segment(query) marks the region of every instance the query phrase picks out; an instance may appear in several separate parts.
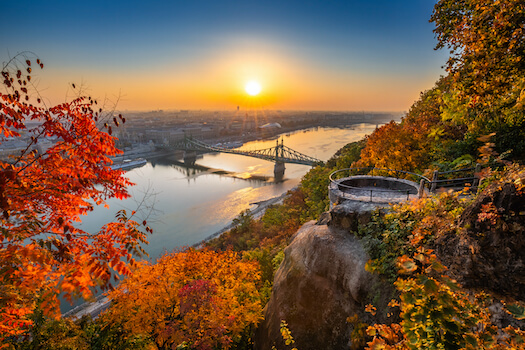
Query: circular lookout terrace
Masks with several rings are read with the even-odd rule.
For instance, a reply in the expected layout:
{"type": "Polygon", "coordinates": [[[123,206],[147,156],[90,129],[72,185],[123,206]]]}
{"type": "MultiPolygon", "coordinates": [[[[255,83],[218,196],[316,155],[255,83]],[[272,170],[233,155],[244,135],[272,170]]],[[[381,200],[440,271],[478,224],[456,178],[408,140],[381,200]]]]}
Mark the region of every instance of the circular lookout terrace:
{"type": "Polygon", "coordinates": [[[349,168],[336,171],[330,174],[329,196],[331,207],[345,201],[370,202],[380,204],[400,203],[415,198],[420,198],[424,193],[428,193],[427,185],[428,187],[431,181],[425,177],[414,173],[391,169],[369,168],[349,168]]]}

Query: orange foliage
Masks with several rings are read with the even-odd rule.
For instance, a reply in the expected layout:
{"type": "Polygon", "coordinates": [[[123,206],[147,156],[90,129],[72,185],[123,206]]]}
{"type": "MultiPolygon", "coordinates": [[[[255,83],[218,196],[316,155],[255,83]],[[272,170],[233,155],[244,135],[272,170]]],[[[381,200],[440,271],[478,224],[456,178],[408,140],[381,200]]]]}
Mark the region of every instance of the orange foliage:
{"type": "Polygon", "coordinates": [[[353,166],[366,167],[370,166],[408,171],[421,171],[431,166],[433,161],[440,161],[445,154],[444,150],[451,144],[463,138],[464,127],[442,119],[441,105],[443,104],[443,94],[450,89],[450,78],[443,78],[437,82],[435,87],[421,94],[420,99],[414,103],[410,110],[400,123],[391,122],[375,130],[371,135],[366,138],[366,145],[361,154],[361,159],[353,166]]]}
{"type": "Polygon", "coordinates": [[[378,129],[367,138],[367,143],[361,154],[361,159],[357,162],[356,166],[373,166],[379,168],[386,168],[402,170],[411,170],[417,168],[419,165],[414,157],[414,147],[418,144],[413,134],[407,131],[403,126],[392,121],[378,129]]]}
{"type": "MultiPolygon", "coordinates": [[[[128,219],[125,212],[119,212],[117,221],[106,225],[97,234],[91,234],[75,227],[82,217],[109,198],[128,198],[126,187],[132,184],[123,176],[123,171],[110,169],[111,160],[107,157],[122,153],[114,146],[115,138],[97,127],[96,121],[103,116],[94,109],[95,102],[90,98],[79,97],[71,102],[48,108],[39,100],[35,105],[25,102],[30,100],[27,82],[31,80],[28,59],[24,64],[28,66],[27,74],[15,69],[20,63],[17,56],[9,64],[3,68],[4,85],[11,94],[0,94],[0,134],[4,134],[1,143],[16,139],[27,141],[26,147],[18,154],[0,162],[0,327],[0,337],[18,334],[31,324],[26,318],[33,311],[37,298],[46,314],[59,316],[57,293],[62,292],[67,299],[80,295],[87,298],[91,296],[93,287],[109,287],[112,273],[127,274],[129,270],[127,263],[135,263],[130,253],[141,253],[139,244],[145,242],[146,235],[138,229],[138,224],[128,219]],[[43,143],[50,147],[45,151],[37,147],[43,143]]],[[[38,59],[37,64],[44,67],[38,59]]]]}
{"type": "MultiPolygon", "coordinates": [[[[525,6],[522,0],[465,0],[458,4],[456,0],[440,0],[435,5],[431,20],[436,26],[435,32],[438,43],[436,48],[446,48],[450,50],[451,55],[448,60],[447,69],[453,76],[454,81],[459,86],[460,97],[466,99],[471,107],[475,107],[479,105],[497,105],[500,96],[504,96],[505,104],[512,105],[516,102],[523,88],[523,62],[525,50],[525,6]]],[[[497,112],[493,117],[499,117],[497,112]]]]}
{"type": "Polygon", "coordinates": [[[110,293],[113,305],[103,317],[104,321],[119,324],[129,333],[149,336],[159,349],[174,348],[185,341],[190,348],[203,349],[211,349],[219,346],[227,349],[247,326],[257,324],[261,317],[262,307],[256,285],[260,280],[260,274],[257,263],[239,260],[237,254],[231,251],[221,252],[189,250],[165,255],[154,264],[143,262],[138,264],[133,274],[125,279],[118,288],[110,293]]]}
{"type": "MultiPolygon", "coordinates": [[[[388,214],[392,218],[404,211],[418,213],[417,217],[404,215],[404,221],[418,221],[411,229],[404,246],[399,251],[410,252],[397,257],[398,278],[395,285],[400,294],[398,299],[394,299],[389,303],[390,307],[399,309],[401,321],[390,325],[376,324],[368,327],[367,334],[374,338],[366,345],[369,350],[383,349],[387,350],[422,349],[525,349],[525,331],[513,326],[499,328],[493,320],[493,307],[498,304],[496,299],[483,291],[474,291],[462,288],[458,283],[447,275],[447,267],[442,264],[432,250],[425,247],[429,239],[447,231],[457,229],[458,218],[466,199],[460,199],[460,194],[443,193],[437,197],[431,197],[394,207],[394,213],[388,214]]],[[[493,203],[482,205],[482,209],[487,211],[484,216],[479,216],[479,220],[493,220],[493,203]]],[[[514,310],[507,306],[507,312],[519,319],[523,318],[523,307],[515,306],[514,310]]],[[[366,312],[376,312],[372,306],[367,305],[366,312]]]]}

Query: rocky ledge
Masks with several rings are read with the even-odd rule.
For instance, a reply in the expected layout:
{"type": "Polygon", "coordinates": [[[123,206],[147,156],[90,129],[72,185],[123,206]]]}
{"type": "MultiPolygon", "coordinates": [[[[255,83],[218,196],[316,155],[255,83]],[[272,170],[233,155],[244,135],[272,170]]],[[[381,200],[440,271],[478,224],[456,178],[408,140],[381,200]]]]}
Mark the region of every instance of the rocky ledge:
{"type": "Polygon", "coordinates": [[[360,240],[350,233],[369,221],[371,213],[377,206],[370,203],[346,202],[324,214],[318,222],[312,221],[307,223],[295,234],[285,252],[285,259],[276,273],[272,295],[265,309],[265,319],[259,327],[256,339],[256,349],[285,348],[280,331],[280,321],[286,321],[298,348],[302,350],[315,349],[339,349],[348,348],[354,325],[346,319],[356,315],[360,321],[369,323],[386,322],[386,305],[394,293],[393,287],[365,270],[365,265],[369,258],[360,240]],[[373,316],[363,310],[368,303],[373,303],[378,309],[377,315],[373,316]]]}

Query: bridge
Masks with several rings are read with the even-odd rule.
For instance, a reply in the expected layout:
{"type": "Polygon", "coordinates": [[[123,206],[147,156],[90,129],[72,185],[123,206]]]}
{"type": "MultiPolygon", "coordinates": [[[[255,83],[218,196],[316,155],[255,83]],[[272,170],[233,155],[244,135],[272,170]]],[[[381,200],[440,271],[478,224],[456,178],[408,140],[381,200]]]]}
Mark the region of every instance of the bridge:
{"type": "Polygon", "coordinates": [[[284,145],[282,139],[280,144],[278,139],[276,142],[276,146],[268,148],[256,150],[243,150],[214,146],[192,138],[190,137],[186,137],[178,142],[172,142],[167,146],[161,146],[160,148],[175,150],[183,150],[189,152],[211,152],[235,154],[262,159],[278,163],[286,163],[299,164],[313,166],[324,163],[322,161],[294,150],[284,145]]]}

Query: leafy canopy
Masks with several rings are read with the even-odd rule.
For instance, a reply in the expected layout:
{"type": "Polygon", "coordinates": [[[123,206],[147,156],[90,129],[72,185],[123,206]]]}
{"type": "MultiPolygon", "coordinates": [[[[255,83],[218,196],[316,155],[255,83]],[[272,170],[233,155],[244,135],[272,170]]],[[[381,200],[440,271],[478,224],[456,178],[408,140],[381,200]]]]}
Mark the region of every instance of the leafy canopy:
{"type": "Polygon", "coordinates": [[[435,31],[438,41],[437,48],[449,48],[451,55],[446,66],[452,81],[452,91],[444,96],[447,100],[443,107],[443,115],[467,126],[471,134],[484,135],[495,132],[498,153],[513,149],[513,157],[517,159],[522,158],[525,153],[524,132],[525,112],[525,3],[520,0],[441,0],[435,6],[431,20],[436,26],[435,31]]]}
{"type": "Polygon", "coordinates": [[[420,172],[428,168],[442,168],[453,167],[460,163],[473,162],[480,157],[478,149],[483,144],[478,139],[486,135],[495,134],[492,140],[496,152],[500,154],[509,153],[513,160],[523,160],[525,156],[525,3],[521,0],[441,0],[436,3],[431,19],[436,26],[435,31],[438,42],[436,49],[450,49],[450,57],[446,65],[447,75],[436,82],[435,86],[422,94],[399,124],[390,123],[380,128],[368,137],[358,166],[373,166],[420,172]]]}

